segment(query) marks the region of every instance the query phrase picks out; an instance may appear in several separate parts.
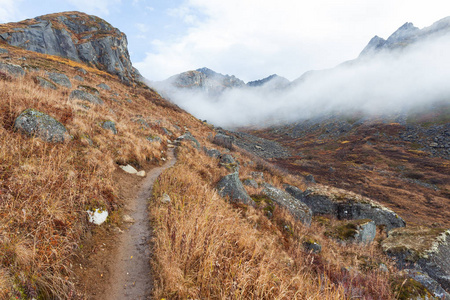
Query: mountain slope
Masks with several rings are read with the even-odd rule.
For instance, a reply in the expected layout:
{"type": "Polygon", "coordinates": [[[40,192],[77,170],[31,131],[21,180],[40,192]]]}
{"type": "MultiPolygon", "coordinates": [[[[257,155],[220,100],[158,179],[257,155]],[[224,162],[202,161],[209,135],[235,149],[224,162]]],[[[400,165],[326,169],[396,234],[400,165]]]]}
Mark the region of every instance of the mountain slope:
{"type": "MultiPolygon", "coordinates": [[[[349,192],[303,181],[301,177],[290,175],[233,144],[233,138],[190,115],[143,84],[128,85],[118,74],[105,72],[104,66],[31,51],[0,41],[0,299],[103,299],[109,283],[111,266],[97,260],[100,252],[110,256],[109,262],[114,262],[114,242],[132,221],[123,214],[129,196],[143,181],[137,175],[126,173],[123,169],[151,170],[165,161],[170,148],[174,148],[178,163],[161,174],[156,183],[149,203],[154,239],[151,260],[154,281],[153,298],[179,299],[239,298],[275,299],[345,299],[349,298],[382,299],[397,299],[399,290],[407,286],[407,297],[432,296],[431,292],[420,283],[399,272],[394,262],[382,253],[380,241],[387,236],[382,224],[376,229],[374,222],[316,215],[310,224],[298,219],[299,207],[303,213],[311,210],[286,190],[306,196],[312,191],[350,206],[364,207],[390,214],[400,226],[404,225],[400,216],[371,200],[349,192]],[[219,183],[231,179],[235,181],[228,184],[246,195],[247,204],[236,198],[233,188],[228,196],[217,188],[219,183]],[[376,236],[371,245],[359,244],[356,237],[369,225],[372,239],[376,236]],[[91,223],[93,210],[102,216],[109,213],[104,224],[91,223]],[[90,286],[101,286],[99,290],[92,293],[90,286]]],[[[52,19],[67,16],[63,13],[48,16],[52,19]]],[[[24,31],[31,30],[32,24],[22,26],[24,31]]],[[[105,52],[105,61],[112,55],[105,52]]]]}

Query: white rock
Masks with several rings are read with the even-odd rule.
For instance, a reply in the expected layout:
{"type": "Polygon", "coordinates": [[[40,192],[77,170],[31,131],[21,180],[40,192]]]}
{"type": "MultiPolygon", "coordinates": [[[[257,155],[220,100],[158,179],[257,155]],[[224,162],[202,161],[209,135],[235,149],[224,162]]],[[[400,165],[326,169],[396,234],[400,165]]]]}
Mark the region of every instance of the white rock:
{"type": "Polygon", "coordinates": [[[120,166],[121,169],[126,172],[132,174],[136,174],[138,172],[135,168],[130,165],[125,165],[127,166],[120,166]]]}
{"type": "Polygon", "coordinates": [[[108,211],[99,209],[95,209],[95,211],[87,210],[89,221],[89,222],[93,223],[97,225],[100,225],[105,222],[108,216],[108,211]]]}
{"type": "Polygon", "coordinates": [[[145,177],[146,176],[146,172],[143,170],[136,173],[137,176],[145,177]]]}
{"type": "Polygon", "coordinates": [[[164,193],[161,199],[161,202],[166,203],[170,203],[171,201],[171,200],[170,196],[166,193],[164,193]]]}
{"type": "Polygon", "coordinates": [[[128,223],[134,223],[135,221],[131,216],[127,215],[123,215],[122,220],[123,218],[123,222],[128,223]]]}

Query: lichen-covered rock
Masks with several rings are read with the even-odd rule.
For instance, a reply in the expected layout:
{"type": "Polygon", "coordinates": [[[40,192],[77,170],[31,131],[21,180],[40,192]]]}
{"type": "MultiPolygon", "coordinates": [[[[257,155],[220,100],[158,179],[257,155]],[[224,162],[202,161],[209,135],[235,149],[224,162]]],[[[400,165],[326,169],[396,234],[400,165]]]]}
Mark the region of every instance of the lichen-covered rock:
{"type": "Polygon", "coordinates": [[[420,283],[430,292],[438,299],[445,300],[450,300],[450,294],[444,290],[440,284],[425,273],[417,270],[411,269],[407,269],[403,271],[410,277],[420,283]]]}
{"type": "Polygon", "coordinates": [[[25,76],[25,73],[24,69],[20,66],[14,64],[4,63],[0,63],[0,70],[4,71],[15,77],[25,76]]]}
{"type": "Polygon", "coordinates": [[[382,248],[384,252],[396,259],[400,268],[414,268],[418,267],[441,285],[446,291],[450,291],[450,230],[437,228],[415,227],[407,227],[405,228],[398,228],[391,231],[387,239],[382,242],[382,248]]]}
{"type": "Polygon", "coordinates": [[[238,172],[240,168],[239,163],[235,161],[235,159],[229,154],[223,154],[219,156],[219,165],[223,167],[232,172],[238,172]]]}
{"type": "Polygon", "coordinates": [[[223,177],[218,183],[216,187],[221,197],[228,197],[231,202],[238,203],[243,203],[243,204],[255,206],[255,203],[248,194],[239,178],[238,172],[235,172],[230,174],[223,177]]]}
{"type": "Polygon", "coordinates": [[[117,130],[115,124],[116,126],[115,122],[108,120],[101,122],[101,127],[104,129],[111,131],[113,134],[117,134],[117,130]]]}
{"type": "Polygon", "coordinates": [[[345,221],[338,225],[333,227],[325,233],[329,236],[343,242],[349,242],[362,243],[366,244],[371,243],[374,239],[376,235],[376,227],[375,222],[369,219],[361,219],[359,220],[345,221]]]}
{"type": "Polygon", "coordinates": [[[223,134],[219,133],[214,137],[213,142],[215,144],[231,150],[233,149],[233,146],[234,138],[230,136],[223,134]]]}
{"type": "Polygon", "coordinates": [[[265,189],[261,192],[281,207],[286,209],[298,220],[307,225],[311,225],[312,213],[310,208],[302,202],[292,196],[288,193],[284,191],[278,189],[268,184],[264,184],[265,189]]]}
{"type": "Polygon", "coordinates": [[[75,75],[74,78],[75,80],[83,82],[84,80],[84,78],[78,75],[75,75]]]}
{"type": "Polygon", "coordinates": [[[370,219],[374,221],[376,225],[385,225],[386,230],[388,231],[394,228],[405,226],[405,221],[394,212],[371,199],[348,191],[331,187],[316,185],[317,186],[307,188],[301,195],[290,190],[288,190],[292,195],[306,204],[310,207],[314,215],[332,215],[340,219],[370,219]]]}
{"type": "Polygon", "coordinates": [[[0,54],[8,54],[9,52],[7,49],[1,48],[0,49],[0,54]]]}
{"type": "Polygon", "coordinates": [[[34,109],[27,109],[19,115],[15,121],[14,126],[15,129],[30,136],[34,136],[38,137],[47,142],[62,142],[70,140],[70,136],[67,131],[65,127],[59,122],[50,116],[34,109]]]}
{"type": "Polygon", "coordinates": [[[136,81],[142,81],[142,77],[139,73],[132,65],[127,47],[127,39],[125,35],[117,29],[113,27],[105,21],[97,17],[78,12],[67,12],[42,16],[16,23],[8,23],[8,26],[3,26],[0,32],[0,38],[11,45],[23,48],[35,52],[59,56],[80,62],[84,62],[117,76],[126,83],[130,83],[136,81]]]}
{"type": "Polygon", "coordinates": [[[103,102],[98,96],[94,95],[82,90],[73,90],[69,96],[69,99],[75,99],[87,101],[98,105],[103,105],[103,102]]]}
{"type": "Polygon", "coordinates": [[[36,76],[34,81],[42,87],[48,89],[48,88],[51,89],[56,90],[57,88],[57,86],[55,84],[44,78],[39,76],[36,76]]]}
{"type": "Polygon", "coordinates": [[[51,80],[55,83],[62,86],[69,88],[73,87],[72,86],[72,85],[69,78],[64,74],[52,72],[47,73],[47,74],[50,79],[51,80]]]}

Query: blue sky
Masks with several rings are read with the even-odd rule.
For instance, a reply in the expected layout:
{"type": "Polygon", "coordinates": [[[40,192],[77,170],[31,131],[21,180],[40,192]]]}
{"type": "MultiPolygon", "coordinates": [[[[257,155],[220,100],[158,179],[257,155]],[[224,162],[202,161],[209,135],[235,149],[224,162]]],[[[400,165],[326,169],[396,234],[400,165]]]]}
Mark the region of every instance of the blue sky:
{"type": "Polygon", "coordinates": [[[450,0],[417,1],[413,0],[317,0],[313,1],[293,0],[157,0],[44,0],[40,1],[24,0],[0,0],[0,22],[11,22],[55,12],[76,10],[99,16],[127,34],[132,61],[145,77],[151,80],[161,80],[180,72],[205,66],[222,73],[235,75],[245,81],[259,79],[275,73],[293,80],[308,70],[330,68],[346,60],[355,58],[373,36],[378,35],[385,38],[408,20],[420,28],[431,25],[435,21],[450,15],[450,0]]]}

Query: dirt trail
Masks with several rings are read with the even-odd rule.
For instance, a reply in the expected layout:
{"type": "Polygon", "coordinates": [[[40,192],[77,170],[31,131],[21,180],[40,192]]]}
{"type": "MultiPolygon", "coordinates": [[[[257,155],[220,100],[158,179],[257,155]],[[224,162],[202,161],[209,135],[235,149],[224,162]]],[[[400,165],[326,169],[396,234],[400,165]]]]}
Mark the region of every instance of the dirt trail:
{"type": "Polygon", "coordinates": [[[126,207],[129,215],[136,221],[134,223],[130,223],[127,229],[120,235],[117,247],[118,247],[115,257],[113,266],[111,266],[111,272],[109,284],[101,298],[104,299],[149,299],[152,287],[152,280],[150,274],[150,263],[149,265],[150,253],[149,244],[151,236],[151,230],[149,221],[148,200],[151,194],[154,182],[161,173],[166,169],[174,165],[176,160],[171,150],[168,154],[168,161],[165,165],[153,169],[149,171],[140,188],[135,198],[126,207]]]}

